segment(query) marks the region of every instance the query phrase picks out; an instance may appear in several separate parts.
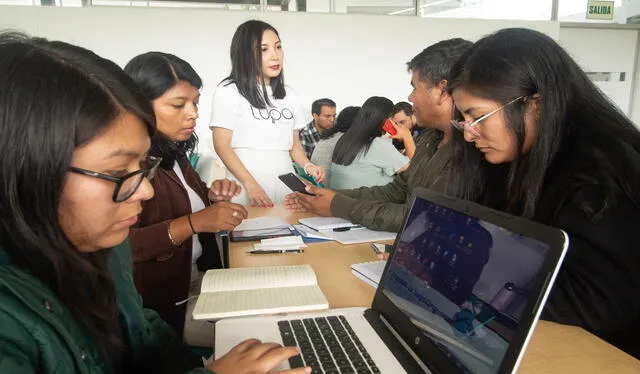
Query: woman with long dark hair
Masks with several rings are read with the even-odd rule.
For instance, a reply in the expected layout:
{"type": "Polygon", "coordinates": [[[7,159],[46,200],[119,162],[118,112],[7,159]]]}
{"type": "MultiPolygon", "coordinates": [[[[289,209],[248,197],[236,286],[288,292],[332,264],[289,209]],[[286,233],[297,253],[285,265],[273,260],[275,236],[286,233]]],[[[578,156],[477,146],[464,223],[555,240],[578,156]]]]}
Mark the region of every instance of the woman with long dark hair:
{"type": "Polygon", "coordinates": [[[497,209],[565,230],[570,237],[570,248],[542,317],[558,322],[581,326],[635,356],[640,357],[637,338],[640,333],[640,302],[636,294],[640,286],[640,255],[636,233],[640,224],[640,133],[629,119],[616,108],[557,43],[542,33],[525,29],[506,29],[481,39],[459,60],[450,73],[449,86],[457,108],[453,125],[461,131],[454,135],[452,165],[447,188],[450,195],[478,202],[497,209]]]}
{"type": "Polygon", "coordinates": [[[293,172],[292,160],[303,166],[304,170],[319,182],[324,181],[324,170],[309,161],[300,142],[298,132],[309,122],[296,93],[284,84],[283,64],[284,54],[279,34],[274,27],[262,21],[251,20],[239,25],[233,37],[230,50],[232,70],[229,76],[219,85],[214,94],[211,123],[215,150],[229,171],[228,177],[241,183],[245,190],[233,200],[243,205],[261,206],[266,207],[283,201],[284,196],[291,191],[278,179],[278,175],[293,172]]]}
{"type": "Polygon", "coordinates": [[[350,127],[354,119],[360,108],[356,106],[348,106],[341,110],[334,125],[320,135],[320,139],[315,147],[311,157],[311,162],[325,169],[325,179],[330,181],[330,170],[331,160],[336,143],[341,137],[350,127]]]}
{"type": "Polygon", "coordinates": [[[346,189],[384,185],[390,182],[395,174],[407,167],[409,162],[415,151],[415,143],[408,129],[394,125],[397,131],[393,138],[402,139],[407,146],[407,154],[403,155],[396,150],[390,138],[381,136],[385,133],[382,129],[384,123],[389,117],[393,107],[393,102],[386,98],[375,96],[367,99],[356,115],[351,126],[336,143],[332,156],[332,163],[330,167],[331,178],[328,185],[330,189],[346,189]]]}
{"type": "Polygon", "coordinates": [[[214,181],[211,188],[207,187],[190,164],[187,156],[198,145],[195,130],[202,80],[190,64],[174,55],[160,52],[148,52],[135,57],[123,68],[134,80],[153,106],[158,130],[153,137],[149,154],[163,159],[152,183],[155,191],[155,197],[144,202],[138,223],[132,227],[130,235],[134,266],[134,280],[146,307],[153,309],[182,336],[187,344],[195,346],[211,346],[214,332],[212,323],[193,321],[190,315],[196,300],[190,300],[187,304],[179,302],[199,293],[203,271],[222,267],[223,255],[214,234],[219,231],[230,231],[246,217],[246,210],[243,206],[227,202],[240,192],[240,187],[234,182],[227,180],[214,181]]]}
{"type": "MultiPolygon", "coordinates": [[[[13,33],[0,33],[0,146],[3,153],[0,159],[0,184],[4,187],[0,199],[0,349],[0,370],[4,373],[207,373],[267,373],[283,360],[296,353],[296,349],[249,340],[240,344],[227,354],[204,368],[201,357],[193,355],[171,328],[152,310],[144,309],[133,282],[131,253],[126,239],[142,208],[142,202],[153,197],[154,192],[150,182],[161,160],[148,154],[155,127],[153,107],[134,82],[115,64],[85,49],[61,42],[52,42],[13,33]]],[[[311,370],[297,369],[289,373],[303,373],[311,370]]]]}

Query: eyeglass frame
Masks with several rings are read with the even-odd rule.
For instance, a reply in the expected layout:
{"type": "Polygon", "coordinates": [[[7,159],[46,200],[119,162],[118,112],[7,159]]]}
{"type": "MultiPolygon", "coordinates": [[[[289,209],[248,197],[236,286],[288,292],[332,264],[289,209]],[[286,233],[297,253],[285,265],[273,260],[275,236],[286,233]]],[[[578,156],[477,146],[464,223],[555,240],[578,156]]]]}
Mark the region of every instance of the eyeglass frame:
{"type": "Polygon", "coordinates": [[[99,179],[111,181],[116,184],[112,198],[112,202],[119,203],[125,201],[135,194],[145,177],[150,181],[155,176],[155,172],[162,160],[162,157],[147,156],[145,160],[149,161],[150,168],[142,168],[136,171],[127,174],[121,177],[117,177],[81,168],[70,166],[68,170],[75,173],[99,179]],[[136,186],[132,189],[131,193],[124,197],[125,198],[118,199],[118,195],[122,186],[126,180],[140,174],[144,174],[136,186]]]}
{"type": "Polygon", "coordinates": [[[464,132],[468,128],[470,132],[477,136],[480,135],[478,131],[474,130],[475,126],[480,122],[498,112],[502,110],[508,106],[520,100],[527,100],[528,96],[520,96],[494,110],[469,123],[469,121],[463,121],[451,120],[452,126],[457,129],[464,132]]]}

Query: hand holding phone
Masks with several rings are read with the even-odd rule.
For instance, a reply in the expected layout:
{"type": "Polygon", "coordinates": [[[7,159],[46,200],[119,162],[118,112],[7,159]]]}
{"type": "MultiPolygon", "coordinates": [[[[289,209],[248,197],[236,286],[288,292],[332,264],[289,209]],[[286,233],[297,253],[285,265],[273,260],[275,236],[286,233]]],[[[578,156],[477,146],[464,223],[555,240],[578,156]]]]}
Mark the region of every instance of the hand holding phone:
{"type": "Polygon", "coordinates": [[[283,174],[278,176],[279,179],[293,191],[315,196],[314,194],[307,192],[305,188],[306,186],[297,176],[292,173],[283,174]]]}
{"type": "Polygon", "coordinates": [[[394,135],[396,135],[397,131],[392,122],[390,119],[387,119],[384,123],[382,127],[382,130],[393,136],[394,135]]]}

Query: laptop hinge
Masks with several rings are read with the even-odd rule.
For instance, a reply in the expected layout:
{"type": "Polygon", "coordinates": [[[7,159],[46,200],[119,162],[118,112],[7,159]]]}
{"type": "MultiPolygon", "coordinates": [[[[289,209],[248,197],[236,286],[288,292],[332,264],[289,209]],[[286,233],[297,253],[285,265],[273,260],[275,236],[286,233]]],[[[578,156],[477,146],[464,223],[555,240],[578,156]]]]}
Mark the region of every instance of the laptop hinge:
{"type": "Polygon", "coordinates": [[[406,344],[379,312],[373,309],[367,309],[363,314],[371,326],[401,365],[409,374],[418,373],[431,373],[427,366],[406,344]]]}

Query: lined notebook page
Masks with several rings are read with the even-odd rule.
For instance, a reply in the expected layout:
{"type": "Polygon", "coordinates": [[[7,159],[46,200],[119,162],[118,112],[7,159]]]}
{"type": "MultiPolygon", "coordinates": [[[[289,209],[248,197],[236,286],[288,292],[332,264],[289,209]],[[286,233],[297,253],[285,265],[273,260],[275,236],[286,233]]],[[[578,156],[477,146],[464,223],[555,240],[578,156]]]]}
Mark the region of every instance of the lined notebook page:
{"type": "Polygon", "coordinates": [[[256,267],[246,268],[240,268],[208,270],[203,277],[201,288],[201,293],[224,291],[245,290],[298,286],[313,285],[317,284],[317,280],[314,272],[310,265],[297,265],[293,266],[256,267]]]}
{"type": "Polygon", "coordinates": [[[298,287],[220,292],[200,295],[193,312],[193,318],[197,320],[206,319],[216,319],[235,316],[302,311],[328,308],[328,302],[318,286],[302,286],[298,287]]]}

